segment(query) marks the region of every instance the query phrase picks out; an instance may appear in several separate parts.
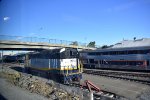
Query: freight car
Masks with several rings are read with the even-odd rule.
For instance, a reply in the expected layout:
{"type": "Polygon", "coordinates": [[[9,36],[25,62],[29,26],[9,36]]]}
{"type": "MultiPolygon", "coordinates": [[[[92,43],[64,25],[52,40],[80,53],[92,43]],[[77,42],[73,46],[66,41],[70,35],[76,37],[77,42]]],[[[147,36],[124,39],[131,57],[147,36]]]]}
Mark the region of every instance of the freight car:
{"type": "Polygon", "coordinates": [[[77,50],[78,49],[66,48],[62,48],[60,49],[46,50],[39,52],[29,53],[31,54],[26,55],[25,68],[28,72],[32,73],[35,72],[43,76],[47,76],[46,77],[58,82],[64,83],[65,84],[69,84],[75,81],[79,82],[81,80],[82,76],[82,66],[79,60],[79,54],[77,50]]]}
{"type": "Polygon", "coordinates": [[[3,62],[8,63],[24,63],[25,58],[25,54],[18,54],[14,55],[4,55],[3,58],[3,62]]]}
{"type": "Polygon", "coordinates": [[[12,55],[7,55],[3,56],[3,62],[8,63],[16,62],[17,61],[17,57],[12,55]]]}
{"type": "Polygon", "coordinates": [[[80,53],[81,59],[83,63],[83,68],[101,69],[109,69],[120,70],[124,70],[141,71],[150,71],[150,39],[146,38],[144,39],[140,39],[131,41],[125,40],[119,43],[118,43],[112,47],[103,49],[100,49],[88,51],[83,51],[80,53]]]}

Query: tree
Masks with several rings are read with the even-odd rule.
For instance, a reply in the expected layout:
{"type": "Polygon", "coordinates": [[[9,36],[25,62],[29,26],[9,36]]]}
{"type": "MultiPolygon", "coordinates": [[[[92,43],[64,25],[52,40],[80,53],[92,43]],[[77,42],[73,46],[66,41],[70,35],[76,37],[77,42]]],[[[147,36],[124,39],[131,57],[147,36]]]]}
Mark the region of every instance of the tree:
{"type": "Polygon", "coordinates": [[[91,47],[95,47],[95,41],[91,42],[86,46],[91,47]]]}
{"type": "Polygon", "coordinates": [[[108,46],[106,45],[104,45],[100,48],[105,49],[103,48],[108,48],[108,46]]]}
{"type": "Polygon", "coordinates": [[[78,42],[76,41],[73,42],[69,45],[73,45],[78,46],[78,42]]]}
{"type": "Polygon", "coordinates": [[[132,38],[135,40],[136,40],[136,37],[132,38]]]}

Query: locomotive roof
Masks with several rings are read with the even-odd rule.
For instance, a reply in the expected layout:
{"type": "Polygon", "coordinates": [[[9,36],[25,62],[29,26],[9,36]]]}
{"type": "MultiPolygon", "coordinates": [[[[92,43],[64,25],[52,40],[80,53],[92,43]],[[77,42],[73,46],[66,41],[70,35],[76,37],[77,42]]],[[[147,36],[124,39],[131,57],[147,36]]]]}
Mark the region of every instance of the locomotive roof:
{"type": "Polygon", "coordinates": [[[39,58],[44,59],[42,58],[47,59],[63,59],[73,57],[77,57],[78,52],[76,55],[74,55],[70,56],[70,53],[75,52],[77,52],[77,49],[67,48],[62,48],[60,49],[46,50],[41,51],[39,52],[35,52],[28,54],[29,58],[39,58]]]}
{"type": "Polygon", "coordinates": [[[73,48],[58,48],[56,49],[49,49],[38,52],[32,52],[29,54],[33,54],[46,53],[60,53],[64,51],[69,49],[70,50],[76,50],[73,48]]]}

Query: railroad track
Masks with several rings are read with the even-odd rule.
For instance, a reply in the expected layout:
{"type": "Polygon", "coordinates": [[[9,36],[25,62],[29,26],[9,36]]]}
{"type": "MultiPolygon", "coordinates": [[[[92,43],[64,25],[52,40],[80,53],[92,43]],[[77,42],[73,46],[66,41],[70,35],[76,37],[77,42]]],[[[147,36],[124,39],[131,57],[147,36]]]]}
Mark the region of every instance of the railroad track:
{"type": "Polygon", "coordinates": [[[94,69],[85,69],[84,68],[83,73],[95,75],[101,76],[114,78],[119,79],[132,81],[144,84],[150,85],[150,73],[146,73],[136,72],[132,72],[118,71],[103,70],[100,70],[96,69],[98,70],[94,69]]]}

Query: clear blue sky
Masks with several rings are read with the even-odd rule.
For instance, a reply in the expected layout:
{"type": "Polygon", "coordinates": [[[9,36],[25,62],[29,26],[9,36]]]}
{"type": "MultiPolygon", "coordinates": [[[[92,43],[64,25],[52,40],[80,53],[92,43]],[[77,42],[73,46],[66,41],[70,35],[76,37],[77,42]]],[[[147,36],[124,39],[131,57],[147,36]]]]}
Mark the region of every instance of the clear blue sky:
{"type": "Polygon", "coordinates": [[[106,44],[109,45],[115,43],[123,39],[133,39],[133,37],[142,38],[150,38],[150,0],[0,0],[0,34],[12,35],[42,37],[57,39],[69,40],[73,41],[76,40],[81,42],[85,42],[96,41],[96,45],[102,45],[106,44]]]}

